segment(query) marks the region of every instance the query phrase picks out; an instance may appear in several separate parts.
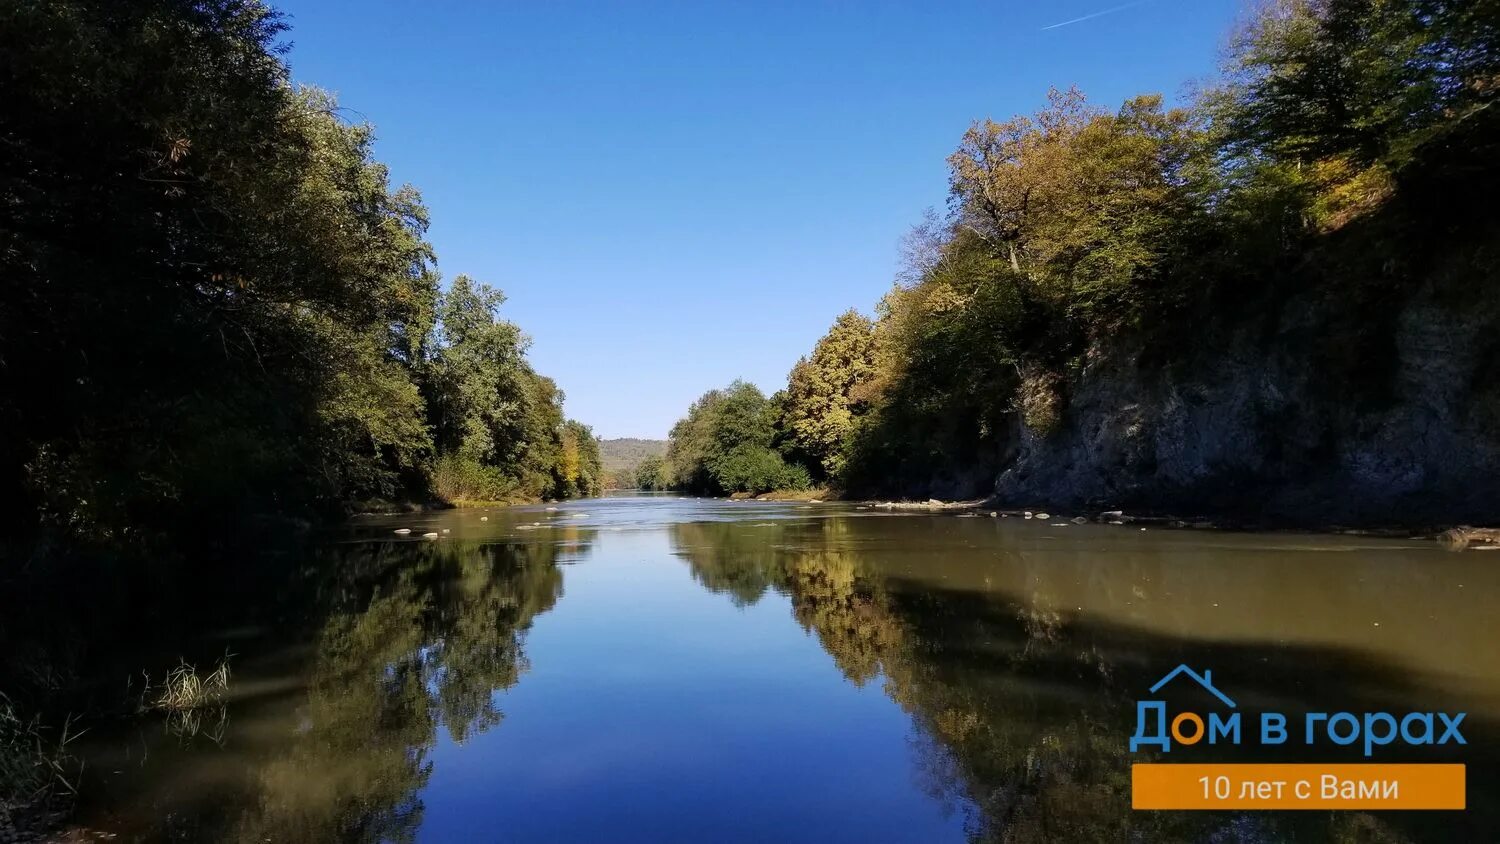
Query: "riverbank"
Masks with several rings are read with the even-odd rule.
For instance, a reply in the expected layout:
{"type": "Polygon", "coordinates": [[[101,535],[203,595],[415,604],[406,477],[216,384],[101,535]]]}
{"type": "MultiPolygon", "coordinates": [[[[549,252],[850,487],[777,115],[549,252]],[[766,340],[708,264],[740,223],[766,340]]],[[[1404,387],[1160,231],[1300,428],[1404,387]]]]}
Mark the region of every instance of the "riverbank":
{"type": "Polygon", "coordinates": [[[479,499],[436,500],[425,502],[364,501],[350,506],[349,518],[376,516],[429,513],[457,509],[480,509],[555,503],[556,499],[544,498],[532,496],[519,496],[512,498],[495,500],[479,499]]]}
{"type": "Polygon", "coordinates": [[[1388,538],[1415,538],[1436,541],[1453,550],[1500,550],[1500,528],[1478,527],[1466,525],[1434,525],[1430,526],[1313,524],[1238,517],[1230,515],[1209,516],[1146,512],[1128,512],[1124,509],[1088,510],[1079,514],[1075,508],[1049,507],[1018,508],[1002,504],[994,498],[947,501],[934,498],[921,500],[849,499],[840,491],[827,488],[809,490],[777,490],[756,495],[738,493],[728,496],[730,500],[829,502],[852,504],[857,508],[936,513],[954,513],[965,516],[1049,521],[1056,524],[1103,524],[1180,529],[1256,532],[1279,531],[1388,538]]]}
{"type": "Polygon", "coordinates": [[[773,490],[765,493],[755,494],[741,492],[730,494],[729,500],[792,501],[804,501],[818,503],[829,501],[840,500],[841,493],[823,486],[818,488],[773,490]]]}

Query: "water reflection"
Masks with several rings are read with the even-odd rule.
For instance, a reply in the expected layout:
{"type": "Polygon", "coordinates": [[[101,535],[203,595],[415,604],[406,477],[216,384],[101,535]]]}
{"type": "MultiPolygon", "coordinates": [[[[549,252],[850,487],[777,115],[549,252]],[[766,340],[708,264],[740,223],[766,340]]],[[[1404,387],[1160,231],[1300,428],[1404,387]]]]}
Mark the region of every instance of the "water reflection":
{"type": "Polygon", "coordinates": [[[353,589],[351,600],[334,612],[320,637],[300,725],[301,737],[286,756],[268,763],[261,771],[259,805],[240,822],[234,838],[244,841],[411,841],[422,821],[422,804],[414,798],[432,771],[426,755],[441,728],[459,742],[502,722],[492,692],[513,686],[527,666],[522,641],[535,616],[552,608],[562,592],[562,577],[546,546],[411,544],[379,546],[377,556],[397,557],[378,567],[386,575],[353,589]]]}
{"type": "MultiPolygon", "coordinates": [[[[860,685],[882,675],[885,692],[913,717],[923,780],[933,797],[966,813],[966,831],[976,841],[1209,841],[1213,842],[1487,840],[1495,830],[1496,812],[1483,801],[1495,783],[1495,653],[1450,646],[1492,631],[1489,612],[1441,586],[1494,587],[1495,574],[1414,548],[1369,547],[1361,560],[1324,554],[1351,546],[1317,536],[1277,549],[1273,539],[1175,533],[1111,554],[1054,532],[918,519],[904,523],[842,517],[763,522],[753,535],[743,524],[715,522],[673,525],[674,546],[700,583],[745,605],[773,590],[789,596],[796,620],[817,638],[849,681],[860,685]],[[1470,813],[1235,813],[1133,812],[1130,807],[1130,762],[1126,739],[1133,728],[1134,701],[1162,672],[1180,662],[1213,667],[1246,703],[1296,713],[1336,707],[1357,711],[1469,709],[1469,748],[1429,753],[1423,761],[1462,761],[1470,764],[1470,813]],[[1380,625],[1367,619],[1371,610],[1386,618],[1387,637],[1364,636],[1363,648],[1339,644],[1380,625]],[[949,553],[914,562],[908,551],[917,543],[949,553]],[[1243,642],[1247,606],[1256,636],[1243,642]]],[[[1279,760],[1232,749],[1205,758],[1226,761],[1365,761],[1356,754],[1311,756],[1300,747],[1279,760]]]]}
{"type": "MultiPolygon", "coordinates": [[[[389,524],[374,521],[312,562],[294,592],[316,595],[307,626],[290,625],[243,657],[221,742],[175,743],[159,731],[103,742],[91,764],[110,772],[86,820],[131,840],[354,841],[603,839],[780,839],[1255,842],[1296,841],[1379,842],[1492,840],[1499,821],[1486,799],[1496,787],[1500,668],[1487,596],[1500,586],[1500,569],[1423,545],[1341,539],[1153,532],[939,516],[890,516],[844,506],[771,505],[649,499],[503,512],[430,516],[442,541],[391,541],[389,524]],[[1466,813],[1235,813],[1131,812],[1128,740],[1138,694],[1179,661],[1211,669],[1247,710],[1467,710],[1468,746],[1422,757],[1469,764],[1471,810],[1466,813]]],[[[1228,761],[1311,761],[1294,748],[1288,757],[1220,753],[1228,761]]]]}
{"type": "MultiPolygon", "coordinates": [[[[327,615],[314,640],[295,694],[273,700],[270,714],[257,710],[257,700],[242,700],[230,707],[248,723],[231,723],[229,731],[256,732],[269,721],[280,734],[254,748],[235,777],[215,770],[203,790],[177,787],[133,795],[149,802],[128,806],[105,822],[141,839],[268,841],[413,842],[424,818],[419,794],[432,772],[429,752],[441,731],[459,743],[502,723],[494,693],[514,686],[528,667],[524,638],[535,617],[551,609],[562,595],[561,550],[575,558],[588,547],[589,533],[572,528],[568,544],[479,542],[378,542],[338,545],[309,569],[331,576],[317,586],[327,598],[327,615]]],[[[208,748],[165,748],[179,757],[208,748]]],[[[264,742],[266,735],[237,736],[264,742]]]]}

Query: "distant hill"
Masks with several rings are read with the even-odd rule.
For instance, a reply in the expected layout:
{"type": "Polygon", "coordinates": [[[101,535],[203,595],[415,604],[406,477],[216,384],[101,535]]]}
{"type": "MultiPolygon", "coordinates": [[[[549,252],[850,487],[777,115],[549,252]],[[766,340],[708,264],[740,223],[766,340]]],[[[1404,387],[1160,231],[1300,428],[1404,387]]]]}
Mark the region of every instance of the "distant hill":
{"type": "Polygon", "coordinates": [[[616,439],[599,439],[600,451],[603,468],[607,470],[636,467],[646,456],[664,456],[667,449],[667,442],[663,440],[631,438],[620,438],[616,439]]]}

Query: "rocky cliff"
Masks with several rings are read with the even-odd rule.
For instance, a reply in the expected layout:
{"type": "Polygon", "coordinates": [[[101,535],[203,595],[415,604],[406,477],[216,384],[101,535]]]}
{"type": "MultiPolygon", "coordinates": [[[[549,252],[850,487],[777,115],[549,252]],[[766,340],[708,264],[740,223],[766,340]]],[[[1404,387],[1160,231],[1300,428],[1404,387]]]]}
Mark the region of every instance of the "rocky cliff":
{"type": "Polygon", "coordinates": [[[1322,287],[1274,302],[1263,315],[1202,344],[1188,359],[1152,366],[1139,347],[1123,342],[1095,347],[1064,387],[1058,424],[1044,434],[1017,423],[994,490],[1001,502],[1059,507],[1130,507],[1181,513],[1225,513],[1270,523],[1372,523],[1427,525],[1500,522],[1500,308],[1489,260],[1495,239],[1487,237],[1451,254],[1419,283],[1366,304],[1382,317],[1350,327],[1350,304],[1322,287]]]}

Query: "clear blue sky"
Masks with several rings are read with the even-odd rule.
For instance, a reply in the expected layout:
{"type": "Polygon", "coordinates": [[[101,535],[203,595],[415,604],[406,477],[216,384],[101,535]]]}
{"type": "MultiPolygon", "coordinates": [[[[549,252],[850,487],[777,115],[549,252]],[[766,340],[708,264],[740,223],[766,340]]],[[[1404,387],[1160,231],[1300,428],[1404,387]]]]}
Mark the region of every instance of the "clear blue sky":
{"type": "Polygon", "coordinates": [[[567,392],[567,411],[603,436],[661,437],[699,393],[741,376],[771,392],[844,308],[868,311],[893,281],[900,237],[928,207],[942,207],[946,192],[945,159],[972,120],[1035,111],[1049,86],[1079,85],[1095,103],[1112,106],[1136,92],[1182,93],[1185,83],[1208,78],[1243,0],[1077,0],[969,3],[881,2],[462,2],[282,0],[292,26],[290,62],[295,80],[334,90],[352,117],[377,126],[377,155],[391,167],[393,180],[420,187],[433,216],[430,234],[445,279],[464,272],[506,291],[505,314],[533,336],[532,362],[567,392]]]}

